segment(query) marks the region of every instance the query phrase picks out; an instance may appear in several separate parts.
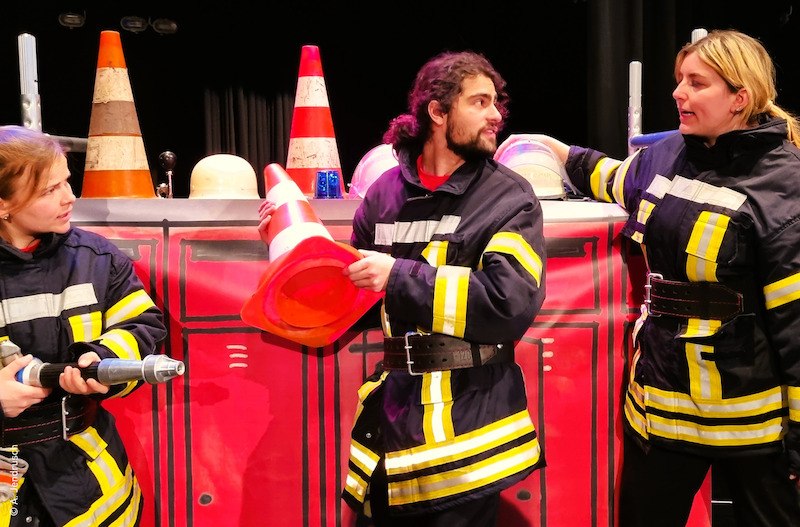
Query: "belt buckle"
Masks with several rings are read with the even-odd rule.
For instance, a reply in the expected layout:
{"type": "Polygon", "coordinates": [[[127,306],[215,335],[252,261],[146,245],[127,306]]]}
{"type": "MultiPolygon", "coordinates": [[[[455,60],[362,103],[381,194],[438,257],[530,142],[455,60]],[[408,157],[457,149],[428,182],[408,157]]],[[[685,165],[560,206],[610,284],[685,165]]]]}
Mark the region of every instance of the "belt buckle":
{"type": "Polygon", "coordinates": [[[67,417],[69,414],[66,404],[67,398],[70,396],[64,396],[61,401],[61,416],[62,432],[62,436],[65,441],[69,441],[69,429],[67,425],[67,417]]]}
{"type": "Polygon", "coordinates": [[[652,287],[651,282],[651,278],[662,279],[663,281],[663,275],[659,273],[654,273],[648,272],[646,278],[646,282],[645,286],[644,301],[646,309],[648,316],[658,317],[662,315],[652,312],[651,307],[652,300],[651,299],[651,291],[652,287]]]}
{"type": "Polygon", "coordinates": [[[417,372],[413,371],[412,366],[415,362],[411,359],[410,354],[411,345],[409,342],[409,337],[413,335],[422,335],[422,333],[415,331],[410,331],[405,333],[404,338],[404,347],[406,355],[406,359],[407,369],[408,373],[413,376],[420,376],[424,374],[421,372],[417,372]]]}

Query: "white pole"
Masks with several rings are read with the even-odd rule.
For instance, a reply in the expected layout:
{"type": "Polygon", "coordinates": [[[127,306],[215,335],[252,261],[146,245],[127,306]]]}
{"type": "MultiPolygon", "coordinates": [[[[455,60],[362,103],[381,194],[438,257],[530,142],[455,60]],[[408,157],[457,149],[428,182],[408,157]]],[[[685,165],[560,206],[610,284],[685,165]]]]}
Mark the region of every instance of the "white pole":
{"type": "Polygon", "coordinates": [[[26,128],[42,131],[41,106],[38,84],[36,45],[35,37],[26,33],[18,35],[19,61],[22,123],[26,128]]]}
{"type": "Polygon", "coordinates": [[[628,155],[632,154],[636,149],[631,143],[632,138],[641,134],[642,126],[642,101],[641,97],[642,71],[642,63],[638,61],[632,61],[629,66],[629,94],[628,117],[628,155]]]}

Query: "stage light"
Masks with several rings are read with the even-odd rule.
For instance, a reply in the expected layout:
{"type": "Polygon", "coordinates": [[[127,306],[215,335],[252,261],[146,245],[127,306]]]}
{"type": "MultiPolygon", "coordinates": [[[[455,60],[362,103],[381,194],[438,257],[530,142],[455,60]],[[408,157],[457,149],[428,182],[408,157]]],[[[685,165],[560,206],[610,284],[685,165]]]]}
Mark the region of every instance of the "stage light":
{"type": "Polygon", "coordinates": [[[146,30],[149,24],[148,20],[142,17],[138,16],[125,16],[120,20],[120,24],[123,29],[134,33],[138,33],[142,32],[146,30]]]}
{"type": "Polygon", "coordinates": [[[83,13],[69,12],[62,13],[58,15],[58,20],[59,24],[70,29],[82,27],[85,23],[86,17],[85,10],[83,13]]]}
{"type": "Polygon", "coordinates": [[[154,31],[160,34],[165,35],[173,34],[177,32],[177,23],[171,19],[163,18],[157,18],[150,23],[154,31]]]}

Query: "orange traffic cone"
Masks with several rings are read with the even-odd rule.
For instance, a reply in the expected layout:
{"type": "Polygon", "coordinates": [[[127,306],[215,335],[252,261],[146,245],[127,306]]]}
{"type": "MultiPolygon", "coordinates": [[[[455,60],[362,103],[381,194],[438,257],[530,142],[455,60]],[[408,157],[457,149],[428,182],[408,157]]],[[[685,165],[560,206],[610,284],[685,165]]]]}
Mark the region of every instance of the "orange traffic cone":
{"type": "Polygon", "coordinates": [[[85,162],[85,167],[81,198],[156,198],[134,102],[119,33],[107,30],[101,32],[100,43],[85,162]]]}
{"type": "Polygon", "coordinates": [[[287,172],[306,196],[313,197],[317,170],[335,170],[339,172],[340,195],[344,195],[344,187],[340,160],[335,137],[325,82],[321,62],[319,48],[314,45],[304,45],[302,49],[286,166],[287,172]]]}
{"type": "Polygon", "coordinates": [[[309,347],[322,347],[332,343],[352,326],[383,295],[356,287],[342,272],[343,268],[361,258],[361,254],[349,245],[335,241],[319,219],[299,187],[279,164],[273,163],[264,168],[266,199],[277,205],[267,230],[270,263],[262,276],[255,293],[245,302],[240,314],[245,323],[309,347]]]}

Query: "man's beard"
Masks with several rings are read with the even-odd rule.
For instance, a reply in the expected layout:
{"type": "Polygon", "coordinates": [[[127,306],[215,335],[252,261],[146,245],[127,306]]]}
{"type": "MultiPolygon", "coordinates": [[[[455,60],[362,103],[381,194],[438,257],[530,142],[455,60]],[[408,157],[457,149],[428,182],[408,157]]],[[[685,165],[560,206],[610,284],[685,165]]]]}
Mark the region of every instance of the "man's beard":
{"type": "Polygon", "coordinates": [[[470,140],[459,142],[455,140],[452,128],[448,125],[446,133],[446,140],[448,148],[465,160],[475,160],[482,159],[493,156],[497,147],[495,142],[490,143],[484,139],[482,142],[481,130],[470,140]]]}

